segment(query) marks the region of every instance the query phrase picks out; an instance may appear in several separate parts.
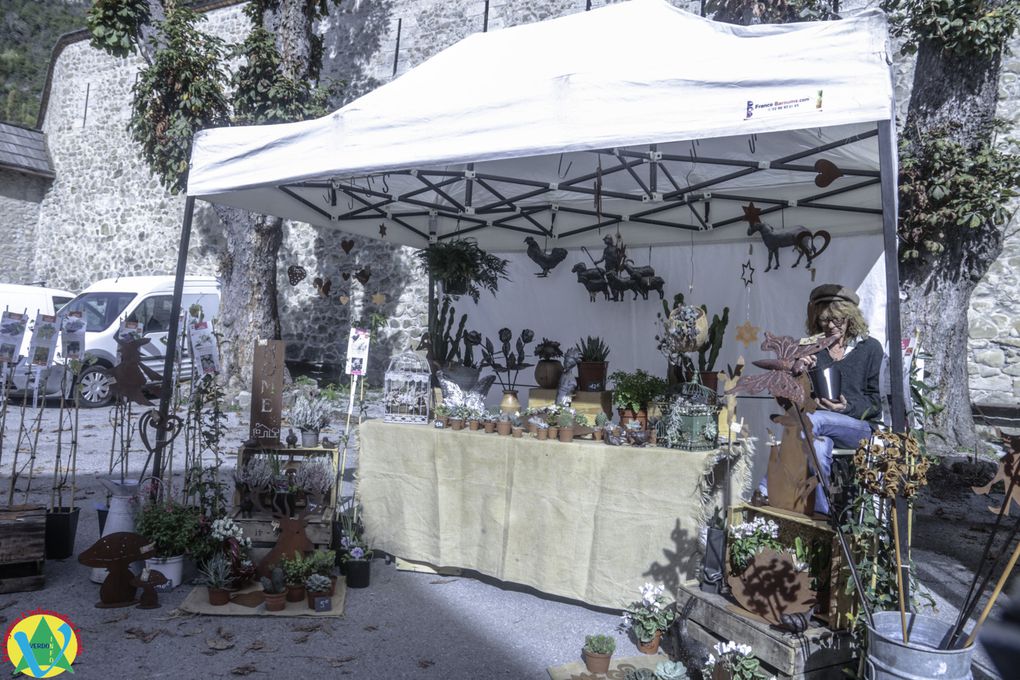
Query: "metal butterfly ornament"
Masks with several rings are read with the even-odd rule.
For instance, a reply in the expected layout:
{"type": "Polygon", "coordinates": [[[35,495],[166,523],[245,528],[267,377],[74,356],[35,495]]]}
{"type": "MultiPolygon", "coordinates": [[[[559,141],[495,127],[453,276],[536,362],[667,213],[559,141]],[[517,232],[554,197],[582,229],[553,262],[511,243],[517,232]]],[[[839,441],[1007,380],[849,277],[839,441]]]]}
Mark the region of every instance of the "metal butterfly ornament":
{"type": "Polygon", "coordinates": [[[806,358],[828,348],[838,340],[837,336],[824,337],[808,344],[802,344],[795,338],[788,336],[775,336],[765,331],[765,339],[760,346],[762,350],[776,353],[776,359],[760,359],[752,362],[755,366],[766,369],[766,373],[744,376],[726,393],[756,394],[766,390],[775,397],[786,398],[799,405],[803,404],[806,395],[802,386],[796,378],[807,369],[806,358]]]}

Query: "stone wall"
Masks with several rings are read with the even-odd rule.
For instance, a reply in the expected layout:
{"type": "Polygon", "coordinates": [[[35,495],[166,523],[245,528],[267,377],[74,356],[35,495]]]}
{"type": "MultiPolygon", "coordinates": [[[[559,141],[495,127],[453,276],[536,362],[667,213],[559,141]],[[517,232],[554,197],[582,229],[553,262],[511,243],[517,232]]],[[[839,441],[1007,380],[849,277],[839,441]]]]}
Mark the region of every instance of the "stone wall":
{"type": "MultiPolygon", "coordinates": [[[[145,166],[127,132],[130,90],[141,61],[113,59],[89,48],[86,40],[69,45],[57,57],[44,125],[57,178],[39,204],[33,269],[23,275],[77,290],[103,276],[173,272],[184,200],[167,194],[145,166]]],[[[376,312],[387,317],[380,347],[372,354],[374,367],[382,367],[389,353],[411,347],[425,320],[425,280],[415,271],[412,250],[357,237],[349,253],[340,248],[341,241],[353,238],[337,230],[316,230],[306,225],[288,223],[280,261],[280,309],[289,359],[330,365],[339,361],[345,351],[347,328],[376,312]],[[294,287],[287,282],[286,270],[291,264],[305,267],[309,277],[294,287]],[[311,283],[315,276],[332,281],[332,295],[322,298],[311,283]],[[368,284],[355,283],[353,274],[369,268],[368,284]]],[[[325,56],[324,77],[345,82],[340,106],[416,66],[440,50],[483,27],[485,0],[363,0],[346,4],[323,24],[325,56]]],[[[1007,241],[1005,253],[976,292],[972,312],[971,374],[974,400],[981,403],[1015,404],[1020,396],[1020,304],[1016,269],[1020,262],[1020,236],[1014,233],[1007,241]]],[[[584,11],[585,0],[491,0],[488,17],[489,30],[584,11]]],[[[188,267],[192,274],[213,274],[222,239],[213,208],[199,204],[188,267]]],[[[1015,123],[1020,115],[1020,58],[1012,55],[1004,68],[1002,114],[1015,123]]],[[[247,25],[238,5],[207,12],[207,27],[227,40],[237,40],[247,25]]],[[[26,218],[8,219],[35,198],[12,203],[5,176],[0,176],[0,230],[26,218]]],[[[898,58],[894,67],[899,115],[905,114],[913,62],[898,58]]],[[[877,0],[847,0],[842,3],[844,13],[851,14],[877,4],[877,0]]],[[[675,5],[697,12],[699,1],[672,0],[675,5]]],[[[450,82],[442,87],[470,87],[470,83],[450,82]]],[[[594,8],[608,3],[593,0],[594,8]]]]}
{"type": "Polygon", "coordinates": [[[4,244],[0,251],[0,281],[7,283],[28,283],[36,281],[33,263],[36,239],[36,227],[39,217],[39,205],[51,180],[37,176],[0,168],[0,243],[4,244]]]}

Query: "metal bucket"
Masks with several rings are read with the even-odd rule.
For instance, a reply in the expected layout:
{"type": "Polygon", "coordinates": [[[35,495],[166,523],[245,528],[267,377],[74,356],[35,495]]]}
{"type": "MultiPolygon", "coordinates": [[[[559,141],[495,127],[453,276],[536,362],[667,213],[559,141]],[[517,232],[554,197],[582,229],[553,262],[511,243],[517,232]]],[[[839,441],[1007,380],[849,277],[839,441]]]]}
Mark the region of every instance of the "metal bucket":
{"type": "Polygon", "coordinates": [[[965,649],[942,650],[937,648],[951,630],[951,625],[928,616],[917,614],[907,614],[909,644],[903,644],[900,615],[898,611],[874,612],[874,627],[868,626],[867,679],[875,680],[970,680],[973,645],[965,649]]]}

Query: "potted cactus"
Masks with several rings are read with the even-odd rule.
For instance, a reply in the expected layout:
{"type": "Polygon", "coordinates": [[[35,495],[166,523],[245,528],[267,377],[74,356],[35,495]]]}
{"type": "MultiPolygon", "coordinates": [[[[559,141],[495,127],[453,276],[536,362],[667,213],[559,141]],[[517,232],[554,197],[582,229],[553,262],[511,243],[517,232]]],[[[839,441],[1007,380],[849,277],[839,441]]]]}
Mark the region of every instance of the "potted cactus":
{"type": "Polygon", "coordinates": [[[283,571],[280,567],[275,567],[272,571],[270,577],[262,577],[261,582],[264,594],[264,598],[267,611],[282,611],[286,605],[286,590],[285,577],[283,571]]]}
{"type": "Polygon", "coordinates": [[[559,415],[557,419],[558,437],[560,442],[567,443],[573,441],[575,421],[573,413],[568,410],[564,410],[559,415]]]}
{"type": "Polygon", "coordinates": [[[602,441],[606,425],[610,422],[608,417],[604,412],[600,411],[595,417],[595,428],[593,432],[593,439],[596,441],[602,441]]]}
{"type": "Polygon", "coordinates": [[[586,636],[582,652],[586,667],[590,673],[601,674],[608,673],[611,662],[611,658],[616,646],[615,639],[607,635],[597,634],[586,636]]]}

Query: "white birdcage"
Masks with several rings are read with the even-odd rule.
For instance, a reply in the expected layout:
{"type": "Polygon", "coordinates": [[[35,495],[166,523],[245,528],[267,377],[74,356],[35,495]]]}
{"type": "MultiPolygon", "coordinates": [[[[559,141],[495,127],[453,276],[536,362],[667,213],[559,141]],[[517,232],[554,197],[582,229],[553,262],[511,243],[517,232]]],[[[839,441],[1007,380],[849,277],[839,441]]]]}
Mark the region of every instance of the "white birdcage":
{"type": "Polygon", "coordinates": [[[384,396],[385,413],[384,422],[425,424],[429,423],[431,386],[431,372],[425,358],[413,352],[406,352],[393,357],[385,373],[384,396]]]}

